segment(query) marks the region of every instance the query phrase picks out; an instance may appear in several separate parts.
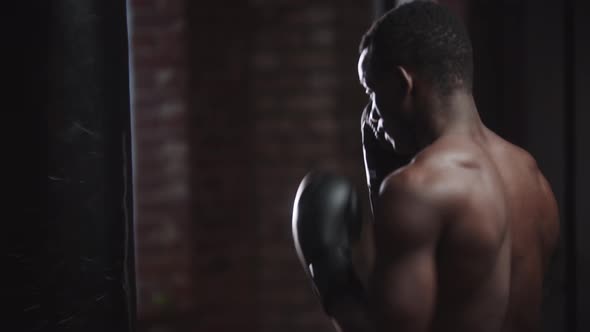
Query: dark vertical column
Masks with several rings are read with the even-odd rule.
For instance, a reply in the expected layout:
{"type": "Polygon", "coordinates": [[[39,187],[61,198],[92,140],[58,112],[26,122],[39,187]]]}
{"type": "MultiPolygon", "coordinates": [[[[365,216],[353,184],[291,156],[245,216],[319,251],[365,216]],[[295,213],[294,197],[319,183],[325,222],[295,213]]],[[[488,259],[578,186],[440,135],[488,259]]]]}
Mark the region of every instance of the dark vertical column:
{"type": "MultiPolygon", "coordinates": [[[[525,120],[523,124],[524,130],[523,147],[535,157],[540,168],[550,183],[559,205],[562,230],[567,221],[566,208],[568,202],[566,180],[566,133],[564,104],[567,98],[564,85],[566,60],[564,52],[565,48],[564,40],[565,28],[563,2],[550,2],[540,6],[535,1],[523,1],[525,5],[522,21],[525,27],[524,50],[526,60],[523,64],[524,72],[524,112],[525,120]]],[[[567,264],[568,257],[566,248],[569,244],[569,239],[563,235],[545,278],[542,314],[542,331],[568,331],[568,316],[567,264]]]]}
{"type": "Polygon", "coordinates": [[[497,113],[499,122],[498,133],[510,142],[519,146],[527,145],[525,139],[527,130],[526,121],[525,88],[527,84],[523,69],[527,63],[526,54],[526,37],[525,33],[526,15],[526,1],[516,0],[498,1],[498,7],[495,13],[496,24],[491,29],[496,29],[497,33],[495,54],[498,58],[499,79],[496,83],[501,97],[497,108],[489,111],[497,113]]]}
{"type": "Polygon", "coordinates": [[[43,267],[44,242],[50,226],[47,221],[47,210],[48,206],[46,189],[47,133],[46,125],[49,78],[48,69],[49,30],[50,20],[47,13],[51,8],[51,0],[39,1],[30,4],[9,4],[2,21],[3,51],[3,79],[10,86],[8,94],[5,89],[2,100],[3,116],[2,164],[7,167],[2,187],[3,200],[3,220],[1,248],[3,279],[1,290],[5,297],[5,310],[2,316],[3,329],[14,326],[24,331],[32,330],[44,323],[39,317],[38,313],[41,307],[41,274],[51,273],[43,267]],[[35,22],[35,24],[23,24],[23,22],[35,22]]]}
{"type": "Polygon", "coordinates": [[[563,214],[565,218],[562,223],[565,240],[565,254],[566,280],[565,284],[566,294],[565,310],[566,314],[566,331],[578,332],[578,318],[577,265],[576,220],[576,151],[576,120],[575,107],[576,103],[575,84],[575,65],[576,57],[575,28],[574,16],[575,14],[574,1],[570,0],[563,1],[564,9],[564,113],[564,149],[565,155],[564,166],[564,193],[563,214]]]}
{"type": "Polygon", "coordinates": [[[501,2],[478,1],[469,5],[469,14],[467,20],[468,29],[472,43],[474,56],[474,95],[480,116],[485,124],[500,135],[504,136],[502,119],[503,111],[502,107],[504,99],[503,89],[504,71],[502,50],[504,50],[502,6],[501,2]]]}
{"type": "Polygon", "coordinates": [[[523,1],[473,1],[463,5],[464,9],[459,6],[460,1],[443,1],[453,5],[453,10],[459,13],[464,12],[468,13],[466,20],[474,51],[474,94],[478,109],[484,123],[495,132],[509,141],[520,146],[525,144],[526,129],[524,104],[525,100],[524,66],[526,62],[525,55],[525,7],[523,1]]]}
{"type": "Polygon", "coordinates": [[[572,23],[571,30],[572,46],[574,54],[572,61],[574,67],[571,79],[575,85],[573,89],[574,99],[571,103],[573,113],[570,117],[572,133],[570,139],[575,140],[574,144],[571,148],[574,156],[571,161],[573,165],[572,183],[572,203],[575,213],[575,225],[572,230],[576,243],[576,273],[577,315],[578,331],[590,331],[590,243],[588,239],[590,235],[590,172],[587,172],[590,168],[590,95],[589,91],[590,83],[590,45],[588,41],[588,32],[590,32],[590,3],[586,1],[568,1],[570,10],[575,10],[571,15],[572,23]]]}
{"type": "Polygon", "coordinates": [[[23,180],[11,194],[15,212],[13,233],[17,239],[8,251],[9,263],[15,263],[14,279],[10,286],[14,300],[9,305],[17,313],[12,331],[133,331],[135,290],[133,260],[133,243],[128,64],[125,2],[93,0],[55,0],[22,4],[7,12],[14,20],[11,32],[13,43],[7,48],[14,56],[9,65],[15,69],[18,121],[10,124],[18,128],[18,137],[14,138],[14,154],[10,155],[10,162],[16,165],[11,176],[23,180]]]}

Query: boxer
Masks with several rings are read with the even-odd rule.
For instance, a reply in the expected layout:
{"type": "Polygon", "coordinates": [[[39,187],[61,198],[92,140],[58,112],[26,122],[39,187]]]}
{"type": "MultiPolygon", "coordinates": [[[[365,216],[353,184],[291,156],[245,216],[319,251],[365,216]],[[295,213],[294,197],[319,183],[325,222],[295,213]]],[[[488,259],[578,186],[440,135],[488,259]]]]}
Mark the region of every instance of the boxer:
{"type": "Polygon", "coordinates": [[[332,318],[337,328],[344,332],[367,331],[422,332],[430,331],[479,332],[539,331],[543,278],[559,237],[558,209],[551,188],[529,153],[499,137],[481,122],[472,93],[473,67],[471,42],[462,23],[443,7],[429,1],[415,1],[398,6],[376,21],[361,40],[358,70],[360,81],[371,101],[362,116],[364,154],[373,216],[373,222],[363,222],[355,188],[345,179],[332,174],[313,172],[304,178],[296,195],[293,218],[293,234],[298,255],[328,316],[332,318]],[[366,258],[372,262],[367,282],[363,284],[351,256],[358,246],[360,232],[363,227],[372,231],[371,243],[374,255],[366,258]]]}

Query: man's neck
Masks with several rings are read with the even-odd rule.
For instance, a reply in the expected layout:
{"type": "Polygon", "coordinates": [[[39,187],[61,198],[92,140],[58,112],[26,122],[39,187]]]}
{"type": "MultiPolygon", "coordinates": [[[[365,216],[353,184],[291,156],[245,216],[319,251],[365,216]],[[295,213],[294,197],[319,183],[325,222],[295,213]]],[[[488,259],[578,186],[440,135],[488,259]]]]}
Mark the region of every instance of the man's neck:
{"type": "Polygon", "coordinates": [[[466,91],[458,90],[442,97],[436,99],[429,105],[429,109],[426,113],[424,121],[425,125],[424,131],[422,131],[425,135],[417,137],[420,146],[424,147],[444,136],[451,135],[463,135],[471,137],[477,137],[483,134],[483,125],[479,116],[472,94],[466,91]]]}

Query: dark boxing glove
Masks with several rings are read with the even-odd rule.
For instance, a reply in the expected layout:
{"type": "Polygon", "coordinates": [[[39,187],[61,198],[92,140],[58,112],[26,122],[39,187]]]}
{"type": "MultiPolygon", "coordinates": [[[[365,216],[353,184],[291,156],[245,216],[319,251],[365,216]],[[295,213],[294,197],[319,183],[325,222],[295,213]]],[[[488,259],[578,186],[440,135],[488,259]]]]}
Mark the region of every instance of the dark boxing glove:
{"type": "Polygon", "coordinates": [[[301,182],[295,199],[293,212],[292,227],[296,251],[306,273],[311,279],[315,293],[321,300],[324,310],[328,315],[332,316],[332,304],[343,298],[363,301],[364,297],[363,287],[353,268],[351,247],[359,239],[362,227],[362,218],[359,199],[353,187],[346,179],[325,173],[310,173],[301,182]]]}
{"type": "Polygon", "coordinates": [[[381,183],[390,173],[410,162],[411,157],[398,154],[386,140],[384,130],[379,125],[380,118],[377,113],[372,111],[372,103],[369,103],[362,112],[361,120],[363,154],[368,187],[372,206],[378,194],[381,183]]]}

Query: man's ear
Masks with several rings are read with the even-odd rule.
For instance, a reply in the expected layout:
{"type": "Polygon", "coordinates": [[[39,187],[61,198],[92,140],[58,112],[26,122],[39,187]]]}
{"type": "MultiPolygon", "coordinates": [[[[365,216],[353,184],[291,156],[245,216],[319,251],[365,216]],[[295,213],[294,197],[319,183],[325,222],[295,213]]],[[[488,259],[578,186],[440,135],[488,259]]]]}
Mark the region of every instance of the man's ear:
{"type": "Polygon", "coordinates": [[[396,68],[397,74],[401,82],[403,91],[404,91],[404,96],[408,96],[413,93],[413,79],[409,72],[403,67],[401,66],[397,66],[396,68]]]}

